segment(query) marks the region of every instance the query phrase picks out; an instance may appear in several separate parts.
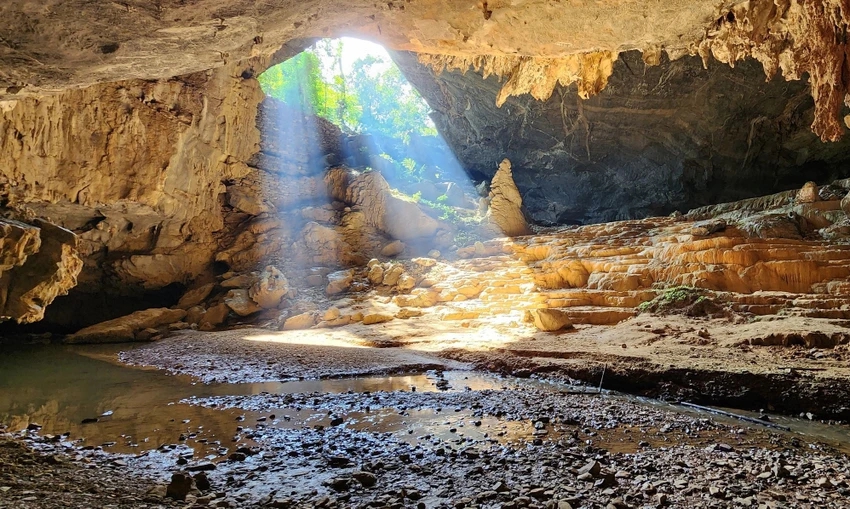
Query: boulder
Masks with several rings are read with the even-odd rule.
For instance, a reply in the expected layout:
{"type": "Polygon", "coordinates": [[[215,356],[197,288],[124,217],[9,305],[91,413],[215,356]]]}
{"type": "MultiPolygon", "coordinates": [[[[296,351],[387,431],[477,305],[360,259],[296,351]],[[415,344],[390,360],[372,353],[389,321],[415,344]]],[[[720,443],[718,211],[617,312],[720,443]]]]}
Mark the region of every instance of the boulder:
{"type": "Polygon", "coordinates": [[[227,318],[230,312],[230,308],[223,302],[222,302],[207,309],[203,316],[199,321],[200,328],[206,330],[210,330],[223,323],[227,318]]]}
{"type": "Polygon", "coordinates": [[[335,272],[328,274],[328,284],[326,288],[326,295],[335,295],[346,291],[351,285],[353,281],[354,273],[353,269],[348,269],[335,272]]]}
{"type": "Polygon", "coordinates": [[[131,314],[88,327],[66,337],[64,342],[71,344],[96,343],[114,343],[134,341],[136,333],[145,329],[154,328],[180,321],[187,316],[187,312],[181,309],[154,308],[135,312],[131,314]]]}
{"type": "Polygon", "coordinates": [[[402,308],[396,313],[395,317],[401,319],[407,319],[413,317],[417,317],[422,315],[422,311],[419,309],[406,308],[402,308]]]}
{"type": "Polygon", "coordinates": [[[341,311],[336,307],[329,307],[324,313],[321,320],[328,321],[335,320],[341,316],[341,311]]]}
{"type": "Polygon", "coordinates": [[[365,225],[376,228],[392,238],[404,241],[421,238],[432,237],[440,226],[439,222],[427,214],[414,201],[396,196],[392,193],[389,185],[381,174],[375,171],[358,174],[351,173],[342,168],[334,168],[327,173],[325,179],[332,197],[362,211],[365,225]]]}
{"type": "MultiPolygon", "coordinates": [[[[418,257],[411,260],[411,261],[422,267],[431,267],[436,265],[437,261],[432,257],[418,257]]],[[[439,251],[433,251],[429,254],[436,252],[439,256],[439,251]]]]}
{"type": "Polygon", "coordinates": [[[221,287],[226,288],[241,288],[246,289],[250,287],[257,281],[257,277],[251,274],[240,274],[226,279],[221,282],[221,287]]]}
{"type": "Polygon", "coordinates": [[[416,283],[415,278],[405,273],[400,276],[396,285],[397,290],[404,292],[404,291],[408,291],[414,288],[416,283]]]}
{"type": "Polygon", "coordinates": [[[351,247],[335,229],[314,222],[310,222],[305,225],[300,234],[300,244],[306,262],[313,264],[336,265],[347,259],[351,251],[351,247]]]}
{"type": "Polygon", "coordinates": [[[430,181],[424,180],[415,185],[413,189],[414,193],[419,193],[420,197],[425,200],[432,201],[436,201],[441,194],[436,185],[430,181]]]}
{"type": "Polygon", "coordinates": [[[814,181],[809,181],[804,184],[801,189],[797,192],[796,199],[796,203],[813,203],[819,200],[819,190],[817,185],[814,181]]]}
{"type": "Polygon", "coordinates": [[[454,207],[464,207],[468,205],[464,192],[457,183],[452,182],[448,184],[445,194],[446,198],[445,204],[454,207]]]}
{"type": "Polygon", "coordinates": [[[404,266],[396,264],[389,267],[385,267],[382,283],[387,286],[392,286],[396,285],[401,277],[405,272],[404,266]]]}
{"type": "Polygon", "coordinates": [[[260,273],[258,281],[249,289],[249,295],[254,302],[264,309],[271,309],[279,307],[282,299],[290,290],[287,278],[276,267],[269,265],[260,273]]]}
{"type": "Polygon", "coordinates": [[[382,265],[378,264],[373,264],[369,270],[368,274],[368,278],[372,284],[376,285],[380,285],[382,283],[384,275],[384,269],[382,265]]]}
{"type": "Polygon", "coordinates": [[[394,257],[400,255],[404,251],[406,246],[403,242],[397,240],[388,244],[382,248],[381,253],[382,256],[390,257],[394,257]]]}
{"type": "Polygon", "coordinates": [[[166,497],[171,499],[183,501],[192,490],[194,487],[194,480],[190,474],[185,472],[176,472],[172,474],[171,480],[166,489],[166,497]]]}
{"type": "Polygon", "coordinates": [[[209,283],[189,290],[185,292],[178,302],[177,307],[181,309],[189,309],[202,303],[209,295],[215,286],[215,283],[209,283]]]}
{"type": "Polygon", "coordinates": [[[383,323],[393,320],[394,316],[390,314],[384,313],[364,313],[362,320],[363,325],[369,325],[383,323]]]}
{"type": "Polygon", "coordinates": [[[419,308],[426,307],[430,307],[436,305],[439,301],[439,293],[428,289],[421,288],[419,289],[414,289],[409,295],[398,295],[393,298],[393,303],[401,307],[415,307],[419,308]]]}
{"type": "Polygon", "coordinates": [[[564,329],[572,328],[572,323],[568,315],[565,311],[558,309],[538,309],[528,311],[532,322],[540,331],[552,332],[564,329]]]}
{"type": "Polygon", "coordinates": [[[224,299],[225,304],[233,311],[240,316],[248,316],[261,310],[261,307],[250,298],[248,290],[240,288],[231,290],[228,292],[224,299]]]}
{"type": "Polygon", "coordinates": [[[192,307],[187,310],[187,314],[185,318],[185,321],[190,324],[200,324],[205,315],[207,310],[202,306],[198,305],[192,307]]]}
{"type": "Polygon", "coordinates": [[[282,330],[297,330],[311,328],[315,323],[315,314],[312,312],[306,312],[288,318],[284,323],[282,330]]]}
{"type": "Polygon", "coordinates": [[[850,216],[850,193],[847,193],[841,201],[841,208],[849,218],[850,216]]]}

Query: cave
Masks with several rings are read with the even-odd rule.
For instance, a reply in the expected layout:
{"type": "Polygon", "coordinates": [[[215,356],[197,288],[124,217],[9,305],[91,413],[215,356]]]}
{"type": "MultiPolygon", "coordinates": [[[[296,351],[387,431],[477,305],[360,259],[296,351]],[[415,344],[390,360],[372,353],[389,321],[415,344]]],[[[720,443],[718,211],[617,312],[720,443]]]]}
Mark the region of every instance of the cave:
{"type": "Polygon", "coordinates": [[[73,1],[44,3],[8,0],[0,10],[0,508],[119,507],[343,508],[846,507],[850,483],[850,63],[846,39],[850,6],[834,0],[612,2],[395,0],[386,2],[250,2],[235,0],[73,1]]]}

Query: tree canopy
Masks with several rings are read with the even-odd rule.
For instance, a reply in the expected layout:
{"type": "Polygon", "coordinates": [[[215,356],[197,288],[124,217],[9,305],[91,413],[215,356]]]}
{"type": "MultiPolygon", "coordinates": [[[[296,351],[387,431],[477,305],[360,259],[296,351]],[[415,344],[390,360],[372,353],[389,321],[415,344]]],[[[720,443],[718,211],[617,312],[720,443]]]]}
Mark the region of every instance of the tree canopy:
{"type": "Polygon", "coordinates": [[[323,117],[349,132],[381,134],[385,136],[406,141],[414,134],[425,136],[436,135],[436,130],[428,115],[430,108],[390,59],[373,55],[366,55],[355,60],[347,73],[342,60],[344,41],[326,39],[288,60],[269,69],[258,77],[265,94],[289,105],[323,117]]]}

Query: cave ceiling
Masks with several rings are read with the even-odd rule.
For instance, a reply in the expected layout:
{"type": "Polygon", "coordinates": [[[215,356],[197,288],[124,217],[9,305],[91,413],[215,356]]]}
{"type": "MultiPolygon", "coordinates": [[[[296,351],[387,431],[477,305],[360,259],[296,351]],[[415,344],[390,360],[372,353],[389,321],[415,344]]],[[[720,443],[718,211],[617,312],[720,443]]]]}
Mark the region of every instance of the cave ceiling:
{"type": "Polygon", "coordinates": [[[647,63],[659,63],[662,50],[673,60],[685,55],[696,55],[730,64],[751,56],[760,62],[769,78],[779,73],[787,79],[808,80],[817,107],[812,129],[824,140],[836,140],[843,135],[846,92],[850,74],[845,42],[850,3],[845,0],[753,0],[745,2],[682,0],[505,0],[477,1],[428,0],[356,1],[138,0],[113,1],[69,0],[7,0],[0,4],[0,101],[57,90],[128,79],[161,79],[218,67],[248,59],[261,68],[282,57],[275,55],[287,41],[347,35],[375,40],[389,48],[420,53],[424,61],[438,69],[474,69],[485,75],[495,74],[506,83],[497,99],[500,103],[512,95],[529,94],[538,99],[547,99],[557,85],[577,84],[579,96],[588,97],[605,88],[619,52],[641,50],[647,63]]]}

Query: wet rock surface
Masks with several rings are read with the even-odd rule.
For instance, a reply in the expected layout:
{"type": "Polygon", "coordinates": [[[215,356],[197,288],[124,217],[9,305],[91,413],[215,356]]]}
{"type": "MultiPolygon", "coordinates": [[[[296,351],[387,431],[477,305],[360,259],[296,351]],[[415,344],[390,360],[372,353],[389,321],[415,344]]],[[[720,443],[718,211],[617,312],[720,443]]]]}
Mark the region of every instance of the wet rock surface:
{"type": "Polygon", "coordinates": [[[158,477],[131,469],[127,458],[92,450],[84,450],[71,444],[64,436],[38,436],[36,427],[31,431],[12,433],[0,425],[0,507],[11,509],[41,509],[86,507],[97,508],[129,508],[180,507],[173,501],[157,497],[152,499],[150,491],[158,477]]]}
{"type": "MultiPolygon", "coordinates": [[[[830,447],[787,434],[748,425],[724,424],[704,415],[682,414],[603,394],[579,393],[573,388],[543,382],[506,379],[483,384],[478,377],[429,372],[430,385],[336,393],[312,392],[193,398],[185,402],[217,412],[242,412],[231,421],[232,439],[219,436],[213,454],[198,454],[191,448],[208,440],[196,433],[135,455],[111,455],[69,437],[15,438],[3,435],[0,451],[0,506],[12,507],[260,507],[426,507],[430,508],[497,507],[563,508],[688,506],[693,507],[843,507],[848,493],[848,456],[830,447]],[[34,505],[32,497],[53,497],[46,505],[34,505]],[[33,475],[48,467],[53,476],[33,475]]],[[[189,428],[201,431],[206,423],[194,421],[189,428]]],[[[32,423],[26,437],[36,433],[40,426],[32,423]]]]}

